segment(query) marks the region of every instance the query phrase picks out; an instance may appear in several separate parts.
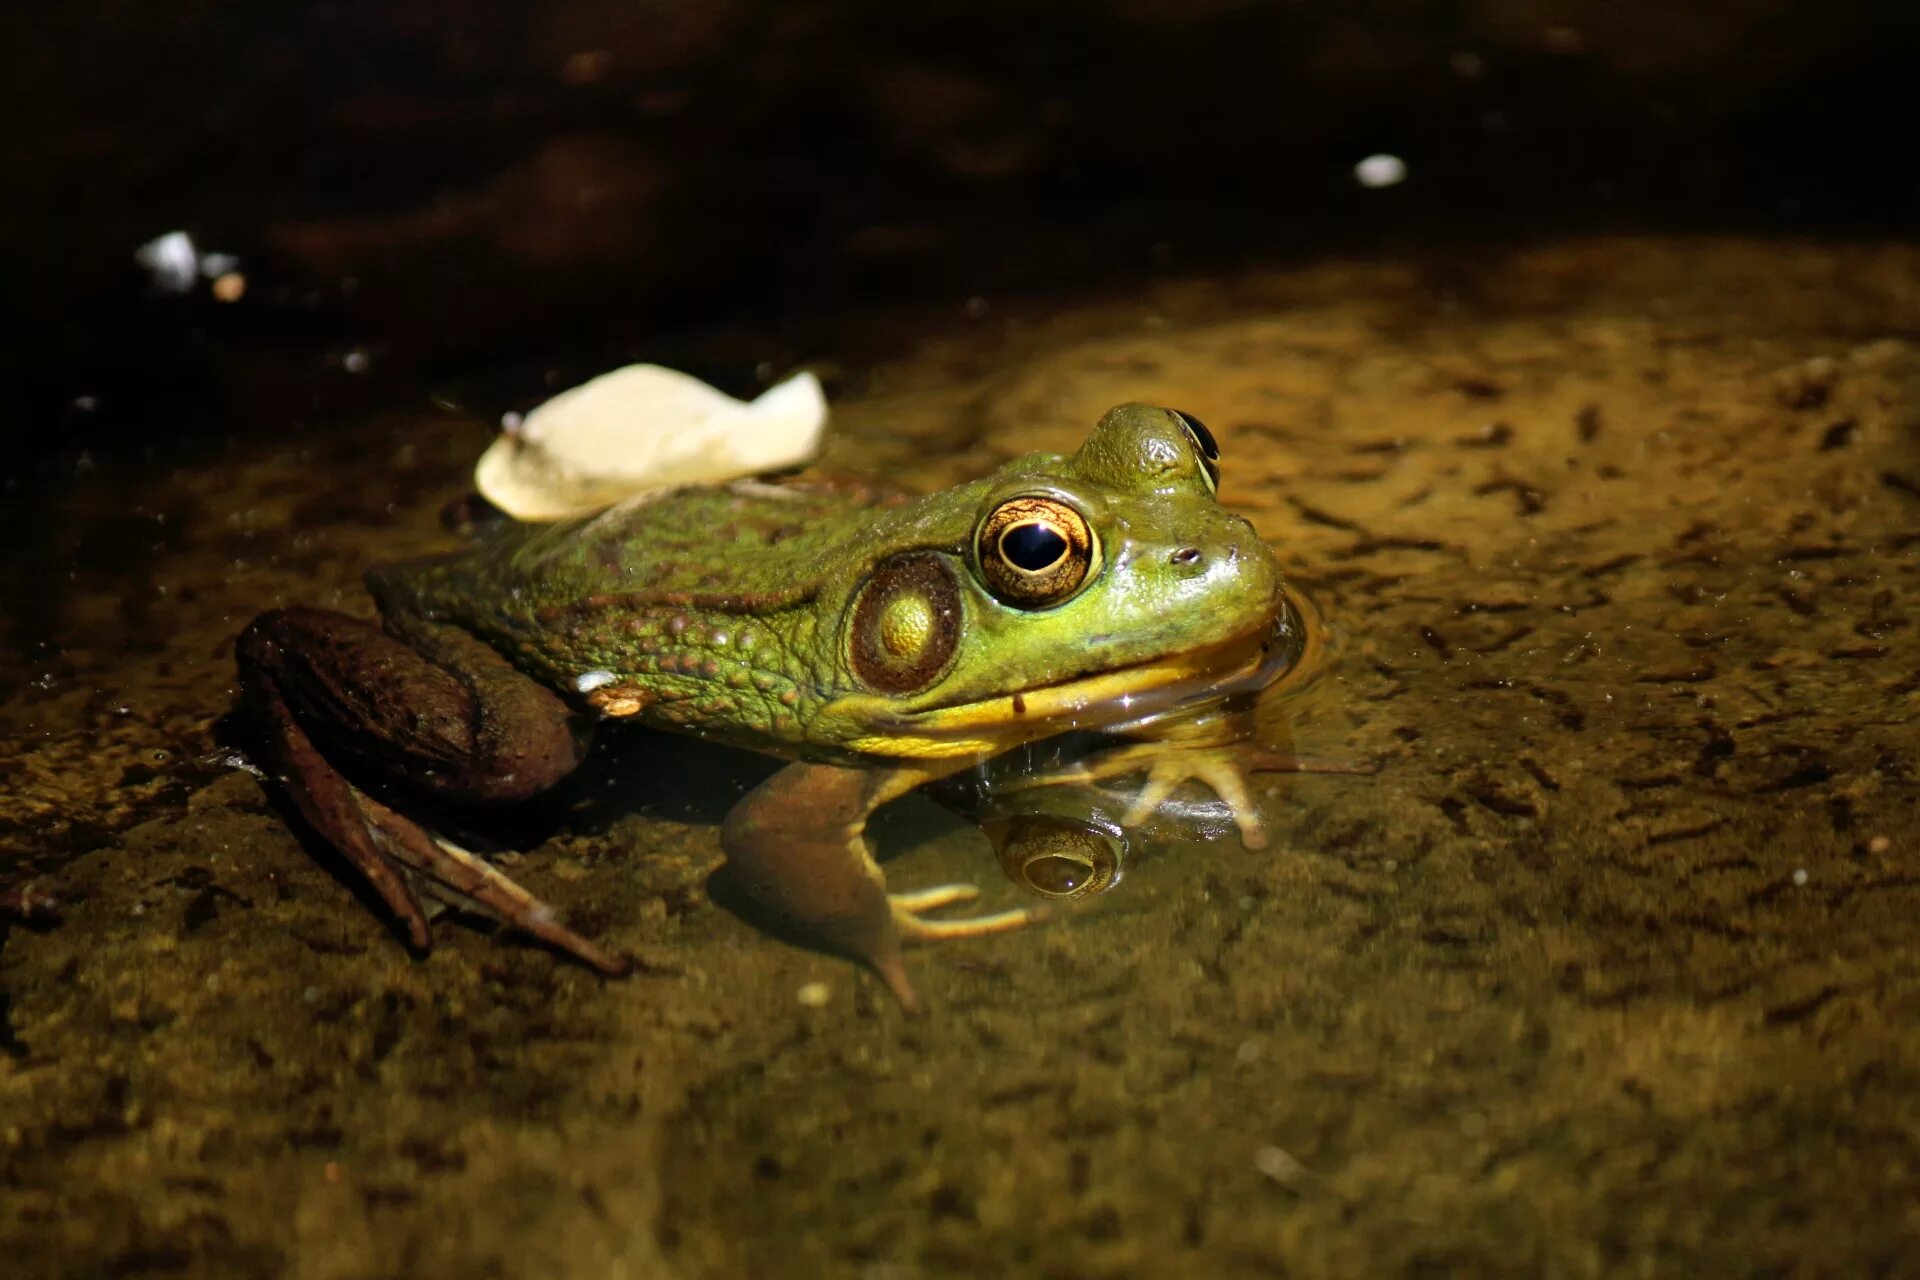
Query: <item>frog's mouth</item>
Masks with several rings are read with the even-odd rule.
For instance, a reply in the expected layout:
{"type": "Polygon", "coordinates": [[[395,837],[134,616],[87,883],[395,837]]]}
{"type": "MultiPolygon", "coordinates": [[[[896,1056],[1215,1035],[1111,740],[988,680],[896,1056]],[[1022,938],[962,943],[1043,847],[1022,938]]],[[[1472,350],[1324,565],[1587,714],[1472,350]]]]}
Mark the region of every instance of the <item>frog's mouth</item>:
{"type": "Polygon", "coordinates": [[[1303,636],[1291,610],[1283,607],[1276,617],[1216,643],[1172,656],[1069,679],[1056,684],[988,698],[906,710],[878,710],[865,720],[871,734],[849,745],[855,750],[876,755],[924,758],[992,754],[1021,743],[1079,729],[1098,729],[1155,717],[1196,702],[1212,702],[1236,693],[1257,691],[1273,683],[1300,659],[1303,636]]]}

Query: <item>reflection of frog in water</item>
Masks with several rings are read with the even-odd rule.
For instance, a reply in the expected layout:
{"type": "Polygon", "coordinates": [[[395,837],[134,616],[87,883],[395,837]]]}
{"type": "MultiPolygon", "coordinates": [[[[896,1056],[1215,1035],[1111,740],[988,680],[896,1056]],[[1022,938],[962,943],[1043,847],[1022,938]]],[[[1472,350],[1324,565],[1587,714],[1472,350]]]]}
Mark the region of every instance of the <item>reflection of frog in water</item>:
{"type": "MultiPolygon", "coordinates": [[[[933,785],[937,798],[981,827],[1009,879],[1032,894],[1056,901],[1095,897],[1115,887],[1135,854],[1148,845],[1221,839],[1236,828],[1246,849],[1264,849],[1268,838],[1263,819],[1247,790],[1246,773],[1372,774],[1371,764],[1306,757],[1253,742],[1252,697],[1260,689],[1248,687],[1242,695],[1226,689],[1194,709],[1086,733],[1065,734],[1010,751],[933,785]],[[1204,783],[1214,794],[1205,798],[1177,790],[1188,779],[1204,783]]],[[[1275,644],[1274,678],[1291,683],[1322,640],[1316,627],[1293,611],[1275,644]]]]}
{"type": "Polygon", "coordinates": [[[795,760],[737,803],[721,831],[731,877],[760,905],[812,936],[867,963],[913,1008],[900,943],[973,936],[1021,926],[1031,911],[938,921],[926,912],[973,896],[968,885],[889,895],[863,835],[869,813],[887,800],[1009,748],[1076,728],[1098,728],[1192,707],[1269,677],[1285,660],[1288,613],[1275,560],[1249,524],[1216,502],[1217,448],[1203,424],[1175,411],[1130,404],[1108,412],[1076,454],[1020,457],[979,481],[903,503],[833,488],[749,483],[690,489],[553,525],[506,525],[454,556],[380,569],[368,575],[384,626],[310,608],[271,611],[242,635],[237,656],[248,701],[266,725],[270,765],[310,822],[368,878],[423,950],[431,941],[415,886],[476,905],[611,974],[626,963],[559,923],[549,908],[480,859],[434,837],[340,772],[459,802],[520,800],[545,790],[580,763],[595,714],[693,733],[795,760]]]}

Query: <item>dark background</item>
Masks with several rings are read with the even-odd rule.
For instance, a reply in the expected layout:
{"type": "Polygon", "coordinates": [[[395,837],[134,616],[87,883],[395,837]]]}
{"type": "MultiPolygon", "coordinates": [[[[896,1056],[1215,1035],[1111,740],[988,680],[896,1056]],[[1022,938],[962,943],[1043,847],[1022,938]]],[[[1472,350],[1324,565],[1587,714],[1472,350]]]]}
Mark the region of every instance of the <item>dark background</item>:
{"type": "Polygon", "coordinates": [[[0,242],[8,341],[0,360],[16,480],[30,464],[290,429],[373,405],[423,403],[438,384],[493,379],[507,399],[626,358],[667,358],[736,385],[760,362],[794,363],[843,342],[844,317],[907,303],[961,315],[968,298],[1127,287],[1147,276],[1345,252],[1473,251],[1594,229],[1905,236],[1920,213],[1912,134],[1920,17],[1904,2],[1509,0],[1026,0],[1022,3],[764,0],[394,0],[386,3],[64,2],[8,5],[0,20],[9,102],[0,242]],[[239,303],[159,294],[131,258],[137,245],[174,228],[240,258],[249,287],[239,303]],[[1391,190],[1361,189],[1351,166],[1377,150],[1404,157],[1411,177],[1391,190]]]}

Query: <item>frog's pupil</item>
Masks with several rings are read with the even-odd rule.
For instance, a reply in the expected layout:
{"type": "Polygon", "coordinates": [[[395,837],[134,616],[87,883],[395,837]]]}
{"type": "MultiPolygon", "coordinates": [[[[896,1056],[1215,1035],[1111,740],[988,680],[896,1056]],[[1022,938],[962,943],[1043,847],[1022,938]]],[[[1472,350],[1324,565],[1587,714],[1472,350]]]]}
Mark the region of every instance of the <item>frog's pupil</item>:
{"type": "Polygon", "coordinates": [[[1205,458],[1210,462],[1218,462],[1220,456],[1217,442],[1208,427],[1197,417],[1180,410],[1173,410],[1193,434],[1205,458]]]}
{"type": "Polygon", "coordinates": [[[1010,564],[1017,568],[1030,573],[1042,572],[1057,564],[1068,551],[1067,539],[1049,524],[1030,522],[1017,525],[1005,532],[1000,541],[1001,553],[1010,564]]]}
{"type": "Polygon", "coordinates": [[[1071,893],[1086,883],[1093,869],[1088,862],[1054,853],[1034,859],[1027,864],[1026,873],[1031,884],[1039,891],[1052,894],[1071,893]]]}

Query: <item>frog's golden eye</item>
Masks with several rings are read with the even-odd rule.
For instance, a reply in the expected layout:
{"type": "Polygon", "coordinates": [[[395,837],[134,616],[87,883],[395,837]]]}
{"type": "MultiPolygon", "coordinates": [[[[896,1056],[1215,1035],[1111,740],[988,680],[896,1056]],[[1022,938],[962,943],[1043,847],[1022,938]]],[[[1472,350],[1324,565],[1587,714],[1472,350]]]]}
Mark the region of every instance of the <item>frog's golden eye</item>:
{"type": "Polygon", "coordinates": [[[1219,462],[1220,454],[1216,439],[1204,423],[1197,417],[1176,409],[1170,411],[1180,420],[1187,431],[1199,457],[1210,488],[1217,490],[1220,474],[1219,462]]]}
{"type": "Polygon", "coordinates": [[[1120,880],[1123,853],[1117,840],[1087,824],[1048,815],[1024,815],[983,825],[1005,873],[1020,887],[1045,898],[1070,899],[1101,894],[1120,880]]]}
{"type": "Polygon", "coordinates": [[[1098,557],[1098,543],[1084,515],[1067,503],[1053,496],[1035,495],[1010,498],[994,508],[980,524],[976,537],[977,560],[987,588],[1004,603],[1024,609],[1041,608],[1060,603],[1075,593],[1092,576],[1098,557]]]}

